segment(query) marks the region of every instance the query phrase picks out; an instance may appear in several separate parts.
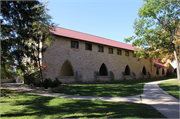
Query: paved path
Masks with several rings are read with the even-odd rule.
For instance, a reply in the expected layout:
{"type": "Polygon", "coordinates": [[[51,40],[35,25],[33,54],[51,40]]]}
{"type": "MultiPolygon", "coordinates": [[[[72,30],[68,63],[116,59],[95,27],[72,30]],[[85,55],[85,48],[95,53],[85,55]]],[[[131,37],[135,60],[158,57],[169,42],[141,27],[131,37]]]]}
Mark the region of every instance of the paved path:
{"type": "MultiPolygon", "coordinates": [[[[58,97],[63,98],[67,98],[85,100],[92,100],[111,101],[116,101],[114,102],[120,101],[125,102],[142,103],[150,105],[155,108],[164,115],[168,118],[179,118],[179,109],[180,103],[179,105],[179,100],[171,96],[165,92],[160,88],[159,89],[158,83],[159,83],[166,80],[162,80],[162,81],[149,82],[144,85],[143,94],[139,95],[123,97],[107,97],[89,96],[82,96],[70,95],[54,93],[49,93],[44,91],[40,91],[21,86],[20,87],[21,83],[9,83],[1,84],[1,86],[4,86],[9,88],[13,90],[17,90],[23,92],[31,93],[40,95],[45,96],[58,97]],[[142,102],[140,99],[141,96],[142,102]]],[[[172,79],[171,79],[169,80],[174,80],[172,79]]]]}
{"type": "MultiPolygon", "coordinates": [[[[179,119],[180,115],[179,117],[179,109],[180,103],[179,105],[179,100],[175,98],[168,94],[158,86],[158,82],[159,83],[163,81],[156,81],[154,82],[150,82],[145,84],[144,86],[144,90],[142,96],[141,94],[142,98],[142,103],[150,105],[155,108],[164,115],[168,118],[177,118],[179,119]]],[[[171,78],[170,80],[172,80],[171,78]]]]}

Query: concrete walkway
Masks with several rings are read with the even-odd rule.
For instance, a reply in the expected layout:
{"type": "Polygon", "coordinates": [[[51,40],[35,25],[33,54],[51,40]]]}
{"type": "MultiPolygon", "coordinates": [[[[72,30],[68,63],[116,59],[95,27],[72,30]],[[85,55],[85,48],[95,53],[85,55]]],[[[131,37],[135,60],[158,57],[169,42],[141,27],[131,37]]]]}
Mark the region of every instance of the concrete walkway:
{"type": "MultiPolygon", "coordinates": [[[[123,97],[107,97],[89,96],[82,96],[70,95],[54,93],[50,93],[43,91],[36,90],[21,86],[20,87],[21,83],[5,83],[0,85],[3,86],[4,86],[9,88],[13,90],[17,90],[23,92],[24,92],[41,95],[44,96],[58,97],[63,98],[79,99],[82,100],[92,100],[111,101],[115,101],[115,102],[119,101],[126,102],[141,103],[145,104],[150,105],[155,108],[164,115],[168,118],[179,118],[179,109],[180,103],[179,105],[179,100],[171,96],[164,91],[160,88],[159,89],[158,83],[159,83],[167,80],[160,80],[162,81],[149,82],[144,85],[143,94],[139,95],[123,97]],[[141,98],[142,100],[139,99],[141,98]]],[[[169,80],[173,80],[175,79],[171,79],[169,80]]]]}
{"type": "MultiPolygon", "coordinates": [[[[159,83],[163,81],[156,81],[154,82],[150,82],[145,84],[144,86],[144,90],[142,96],[141,94],[142,98],[142,103],[150,105],[155,108],[164,115],[168,118],[177,118],[179,119],[180,115],[179,117],[179,108],[180,104],[179,100],[175,98],[168,94],[158,86],[158,82],[159,83]]],[[[174,79],[169,79],[172,80],[174,79]]],[[[166,80],[162,80],[164,81],[166,80]]]]}

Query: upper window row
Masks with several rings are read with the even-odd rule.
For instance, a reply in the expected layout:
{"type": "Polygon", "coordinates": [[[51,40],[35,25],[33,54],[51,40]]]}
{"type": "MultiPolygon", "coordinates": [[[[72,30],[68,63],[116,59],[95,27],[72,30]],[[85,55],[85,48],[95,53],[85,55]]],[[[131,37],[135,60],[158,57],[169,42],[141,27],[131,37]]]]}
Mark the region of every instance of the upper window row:
{"type": "MultiPolygon", "coordinates": [[[[74,48],[79,48],[79,42],[75,41],[71,41],[71,47],[74,48]]],[[[88,43],[85,43],[85,49],[88,50],[92,50],[92,44],[88,43]]],[[[98,52],[104,52],[104,50],[103,46],[98,46],[98,52]]],[[[109,54],[113,54],[113,48],[108,48],[108,52],[109,54]]],[[[122,55],[122,50],[121,49],[117,49],[117,53],[118,55],[122,55]]],[[[125,56],[129,56],[129,51],[127,50],[125,50],[125,56]]],[[[133,57],[136,57],[136,53],[135,55],[133,51],[133,57]]]]}

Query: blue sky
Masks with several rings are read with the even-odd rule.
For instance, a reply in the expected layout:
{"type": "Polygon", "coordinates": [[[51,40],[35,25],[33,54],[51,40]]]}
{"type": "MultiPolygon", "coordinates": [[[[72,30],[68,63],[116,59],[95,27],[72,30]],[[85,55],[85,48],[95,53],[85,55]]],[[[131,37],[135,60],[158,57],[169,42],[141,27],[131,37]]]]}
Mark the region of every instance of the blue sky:
{"type": "Polygon", "coordinates": [[[143,1],[141,0],[50,0],[47,7],[49,10],[48,14],[49,13],[52,17],[52,21],[56,23],[60,27],[61,27],[81,32],[109,39],[121,42],[123,42],[124,38],[126,38],[130,37],[134,34],[133,23],[136,18],[138,18],[137,14],[143,3],[143,1]]]}

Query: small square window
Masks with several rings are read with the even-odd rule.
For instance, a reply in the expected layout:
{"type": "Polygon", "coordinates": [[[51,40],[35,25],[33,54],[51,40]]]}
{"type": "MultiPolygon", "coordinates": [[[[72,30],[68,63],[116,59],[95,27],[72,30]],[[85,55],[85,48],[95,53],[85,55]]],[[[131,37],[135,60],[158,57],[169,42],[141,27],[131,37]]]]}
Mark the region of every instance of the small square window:
{"type": "Polygon", "coordinates": [[[110,54],[113,54],[113,48],[110,48],[108,49],[110,54]]]}
{"type": "Polygon", "coordinates": [[[103,52],[103,46],[98,46],[98,52],[103,52]]]}
{"type": "Polygon", "coordinates": [[[129,51],[126,50],[125,52],[125,56],[129,56],[129,51]]]}
{"type": "Polygon", "coordinates": [[[117,49],[117,53],[118,55],[122,55],[122,51],[119,49],[117,49]]]}
{"type": "Polygon", "coordinates": [[[133,57],[136,57],[136,55],[133,51],[133,57]]]}
{"type": "Polygon", "coordinates": [[[92,44],[86,43],[85,45],[85,49],[88,50],[92,50],[92,44]]]}
{"type": "Polygon", "coordinates": [[[79,42],[75,41],[71,41],[71,47],[74,48],[79,48],[79,42]]]}

